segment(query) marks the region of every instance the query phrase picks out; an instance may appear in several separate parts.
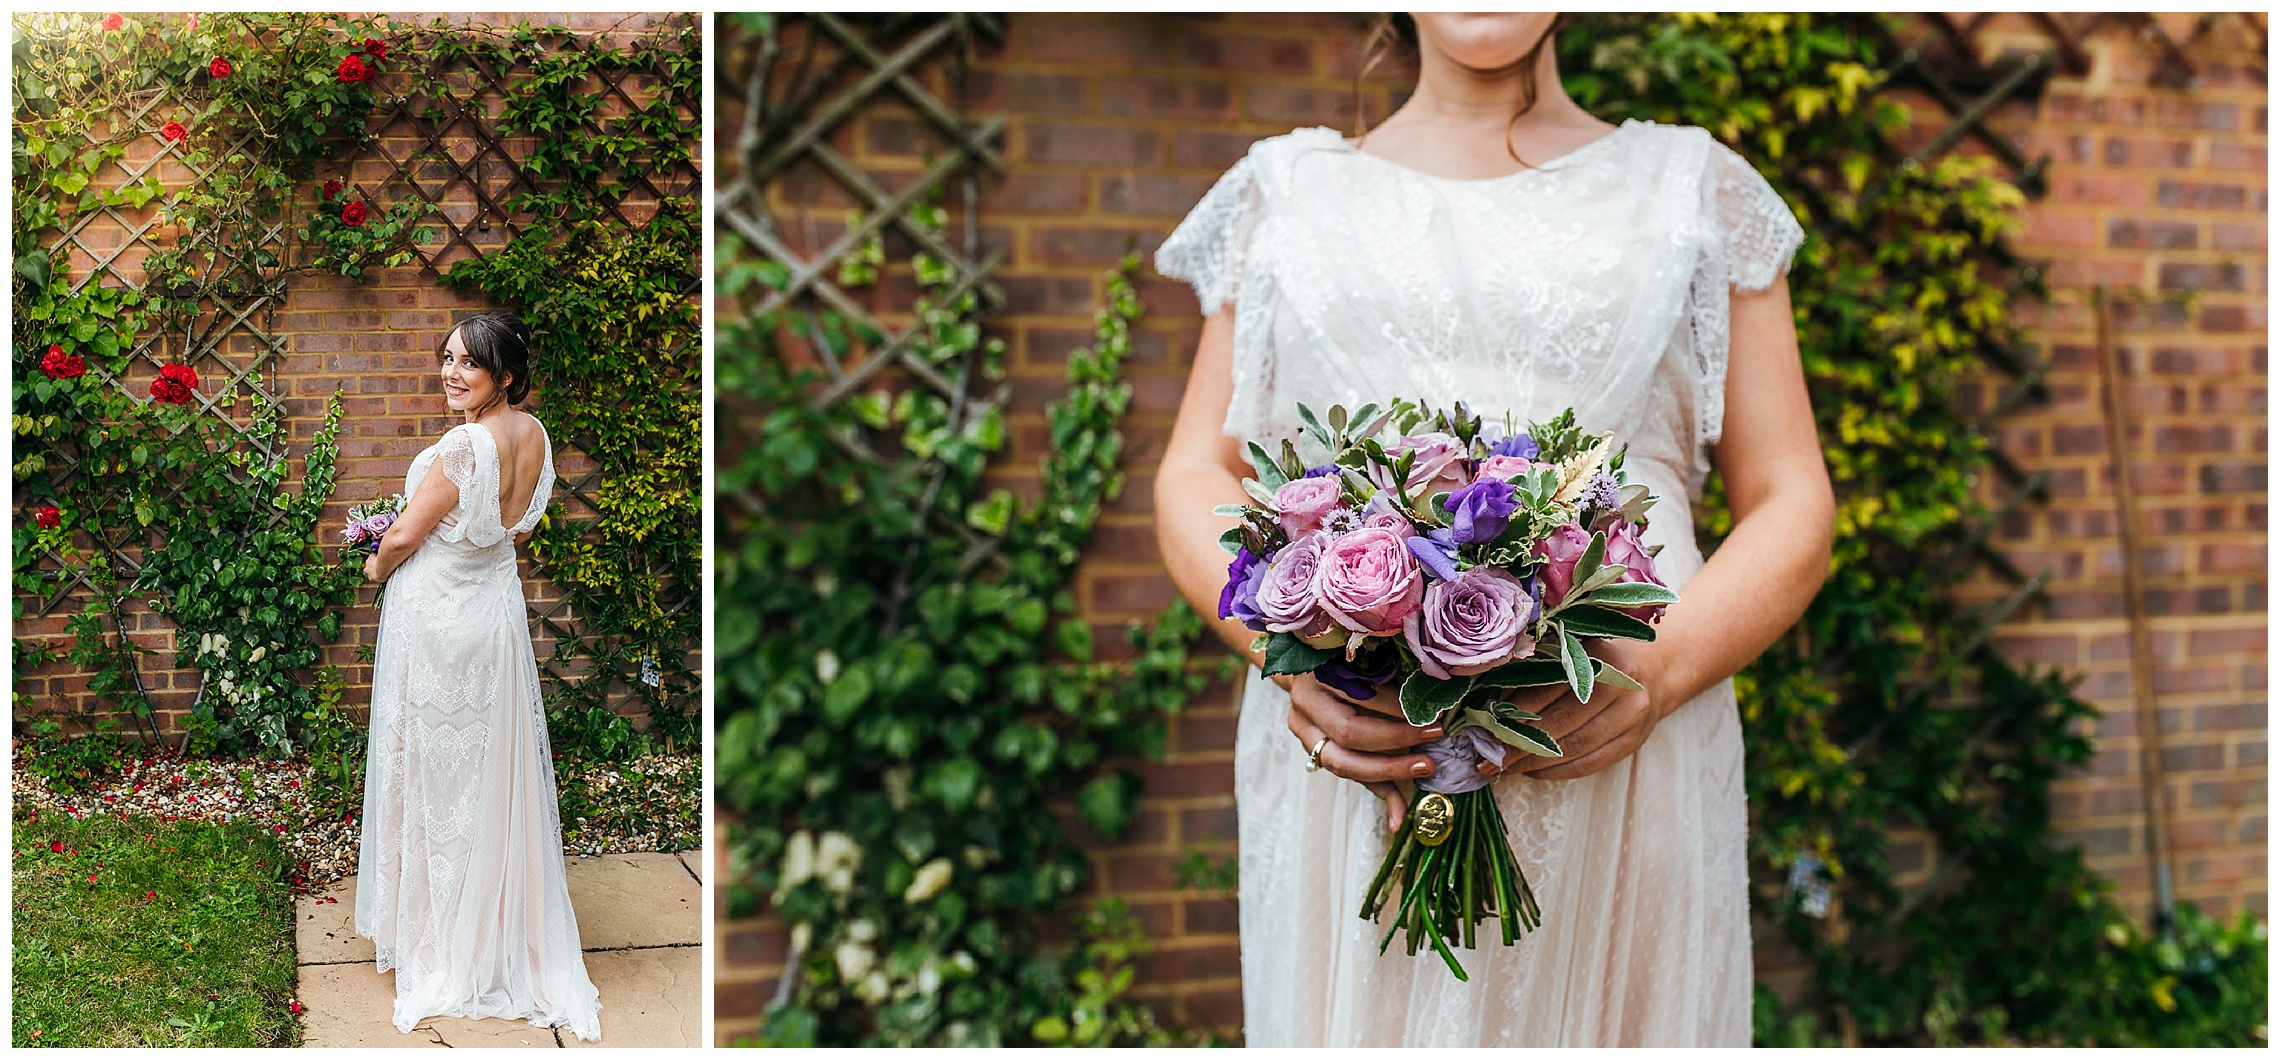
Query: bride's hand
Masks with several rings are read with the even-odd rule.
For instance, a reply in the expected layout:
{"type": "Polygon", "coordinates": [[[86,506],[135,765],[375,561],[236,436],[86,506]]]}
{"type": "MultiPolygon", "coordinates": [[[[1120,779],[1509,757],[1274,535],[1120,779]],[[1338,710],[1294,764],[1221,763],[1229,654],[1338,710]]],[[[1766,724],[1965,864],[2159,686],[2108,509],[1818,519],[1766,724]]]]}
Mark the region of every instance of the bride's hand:
{"type": "Polygon", "coordinates": [[[379,571],[379,560],[376,552],[367,556],[363,568],[363,572],[366,579],[371,582],[378,582],[382,581],[379,571]]]}
{"type": "Polygon", "coordinates": [[[1569,780],[1590,776],[1626,759],[1645,743],[1663,714],[1653,692],[1660,682],[1654,645],[1644,642],[1608,639],[1590,641],[1587,652],[1637,680],[1648,690],[1637,692],[1600,684],[1588,704],[1580,702],[1565,685],[1529,690],[1527,695],[1512,697],[1516,705],[1543,715],[1537,725],[1558,740],[1565,753],[1558,758],[1519,754],[1500,772],[1485,764],[1482,773],[1515,772],[1546,780],[1569,780]]]}
{"type": "Polygon", "coordinates": [[[1305,752],[1320,746],[1322,768],[1338,776],[1364,784],[1385,802],[1389,816],[1387,831],[1398,828],[1405,813],[1405,800],[1393,781],[1430,775],[1435,768],[1430,756],[1406,752],[1413,745],[1443,735],[1440,726],[1414,727],[1384,709],[1395,705],[1397,693],[1392,685],[1381,686],[1376,696],[1368,701],[1354,701],[1309,674],[1276,677],[1292,694],[1287,724],[1305,752]]]}

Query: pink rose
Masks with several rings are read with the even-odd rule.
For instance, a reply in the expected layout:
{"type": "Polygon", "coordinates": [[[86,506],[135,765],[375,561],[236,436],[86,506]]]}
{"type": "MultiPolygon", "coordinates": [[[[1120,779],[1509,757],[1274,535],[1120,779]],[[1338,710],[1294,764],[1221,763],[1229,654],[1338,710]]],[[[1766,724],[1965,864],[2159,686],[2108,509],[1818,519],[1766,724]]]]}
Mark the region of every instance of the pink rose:
{"type": "Polygon", "coordinates": [[[1330,616],[1347,629],[1373,636],[1391,636],[1400,632],[1403,622],[1419,607],[1423,592],[1423,573],[1401,534],[1382,528],[1364,528],[1336,539],[1323,551],[1316,583],[1317,595],[1330,616]]]}
{"type": "MultiPolygon", "coordinates": [[[[1625,566],[1627,572],[1617,579],[1617,583],[1644,582],[1669,588],[1656,573],[1653,560],[1639,536],[1639,526],[1624,519],[1608,535],[1605,562],[1625,566]]],[[[1658,622],[1667,605],[1645,605],[1625,612],[1643,621],[1658,622]]]]}
{"type": "Polygon", "coordinates": [[[1397,509],[1392,493],[1382,492],[1371,499],[1364,509],[1361,524],[1362,528],[1376,528],[1390,530],[1404,538],[1417,536],[1419,532],[1411,518],[1397,509]]]}
{"type": "MultiPolygon", "coordinates": [[[[1433,493],[1454,491],[1471,481],[1467,466],[1468,452],[1454,437],[1445,433],[1432,432],[1423,435],[1403,437],[1387,449],[1387,455],[1397,461],[1403,453],[1416,453],[1407,481],[1406,492],[1414,507],[1421,508],[1428,504],[1433,493]]],[[[1370,474],[1374,482],[1389,491],[1394,487],[1390,470],[1372,465],[1370,474]]]]}
{"type": "Polygon", "coordinates": [[[1481,465],[1476,479],[1491,478],[1509,481],[1516,476],[1538,467],[1549,467],[1554,465],[1519,457],[1499,455],[1493,455],[1484,460],[1481,465]]]}
{"type": "Polygon", "coordinates": [[[1314,588],[1329,535],[1322,532],[1313,532],[1297,538],[1274,555],[1268,564],[1257,591],[1257,608],[1265,628],[1270,631],[1291,633],[1310,642],[1337,634],[1339,640],[1344,638],[1321,605],[1314,588]]]}
{"type": "Polygon", "coordinates": [[[1534,619],[1534,604],[1522,582],[1502,569],[1479,567],[1461,572],[1453,579],[1432,582],[1425,591],[1421,607],[1404,621],[1404,636],[1426,673],[1441,680],[1482,673],[1534,651],[1534,640],[1525,635],[1526,626],[1534,619]]]}
{"type": "Polygon", "coordinates": [[[1274,505],[1283,528],[1293,539],[1323,528],[1326,518],[1341,506],[1342,482],[1336,477],[1325,476],[1295,479],[1287,482],[1275,492],[1274,505]]]}
{"type": "Polygon", "coordinates": [[[1591,541],[1591,534],[1573,523],[1561,526],[1537,545],[1536,551],[1547,560],[1539,572],[1543,603],[1548,608],[1560,606],[1574,581],[1574,568],[1591,541]]]}

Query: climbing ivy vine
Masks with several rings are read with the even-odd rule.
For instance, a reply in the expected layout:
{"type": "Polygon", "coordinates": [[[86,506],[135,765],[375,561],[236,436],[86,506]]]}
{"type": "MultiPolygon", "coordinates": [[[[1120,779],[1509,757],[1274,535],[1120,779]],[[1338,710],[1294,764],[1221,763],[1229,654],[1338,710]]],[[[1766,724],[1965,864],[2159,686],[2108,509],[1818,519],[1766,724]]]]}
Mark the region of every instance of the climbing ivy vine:
{"type": "MultiPolygon", "coordinates": [[[[1872,15],[1594,15],[1561,39],[1562,68],[1575,98],[1609,121],[1632,117],[1704,126],[1751,158],[1789,198],[1809,234],[1789,278],[1800,345],[1839,505],[1832,575],[1802,622],[1736,680],[1748,739],[1752,861],[1760,879],[1795,881],[1756,905],[1815,966],[1808,994],[1791,1010],[1761,989],[1756,1033],[1761,1044],[2261,1044],[2265,1000],[2264,929],[2248,917],[2227,926],[2186,910],[2175,938],[2147,938],[2111,900],[2107,883],[2050,836],[2049,784],[2091,753],[2082,722],[2095,714],[2061,674],[2012,665],[1990,647],[1979,614],[1952,606],[1947,589],[1972,567],[1971,535],[1991,519],[1982,484],[1993,474],[1988,437],[1959,399],[1961,385],[1984,374],[1983,350],[2017,348],[2011,303],[2042,292],[2001,247],[2025,198],[1985,160],[1952,154],[1921,165],[1894,165],[1889,145],[1909,123],[1902,105],[1877,91],[1892,55],[1872,15]],[[1937,842],[1939,877],[1918,893],[1903,893],[1884,851],[1894,826],[1920,826],[1937,842]]],[[[1715,489],[1702,526],[1714,538],[1731,524],[1715,489]]]]}
{"type": "MultiPolygon", "coordinates": [[[[1208,679],[1188,654],[1202,623],[1182,605],[1131,631],[1128,659],[1102,661],[1066,586],[1101,507],[1122,489],[1120,421],[1131,398],[1120,372],[1140,310],[1129,260],[1109,280],[1094,347],[1071,354],[1068,393],[1046,410],[1050,437],[1034,501],[983,490],[983,472],[1008,439],[1002,408],[986,402],[960,422],[949,399],[928,388],[871,388],[830,406],[814,401],[824,376],[784,344],[818,343],[837,355],[883,340],[830,318],[778,313],[728,325],[719,346],[720,392],[745,414],[724,417],[719,576],[719,805],[745,823],[730,834],[740,882],[731,886],[730,915],[756,913],[763,895],[794,932],[790,1000],[769,1013],[763,1037],[776,1044],[1019,1045],[1049,1043],[1129,1044],[1165,1040],[1144,1011],[1119,1000],[1142,938],[1113,906],[1093,910],[1079,948],[1039,947],[1035,928],[1084,884],[1087,866],[1054,811],[1067,804],[1089,828],[1114,839],[1132,823],[1140,784],[1131,772],[1102,769],[1110,757],[1161,753],[1168,717],[1208,679]],[[974,538],[947,531],[933,511],[962,522],[974,538]]],[[[948,301],[954,272],[920,256],[914,263],[929,359],[999,379],[1004,347],[973,324],[974,296],[948,301]]],[[[723,294],[784,284],[786,272],[727,247],[723,294]]],[[[843,283],[875,282],[880,255],[873,254],[839,276],[843,283]]],[[[940,211],[923,207],[915,216],[939,226],[940,211]]]]}

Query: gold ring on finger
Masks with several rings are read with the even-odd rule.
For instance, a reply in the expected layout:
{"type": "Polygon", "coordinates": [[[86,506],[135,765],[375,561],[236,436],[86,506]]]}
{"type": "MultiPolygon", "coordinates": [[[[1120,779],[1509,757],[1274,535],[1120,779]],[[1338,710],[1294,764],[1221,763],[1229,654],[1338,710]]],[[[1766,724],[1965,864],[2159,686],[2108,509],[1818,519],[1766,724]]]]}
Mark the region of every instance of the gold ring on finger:
{"type": "Polygon", "coordinates": [[[1309,750],[1305,770],[1309,773],[1319,771],[1322,767],[1321,755],[1323,750],[1330,742],[1329,736],[1325,735],[1309,750]]]}

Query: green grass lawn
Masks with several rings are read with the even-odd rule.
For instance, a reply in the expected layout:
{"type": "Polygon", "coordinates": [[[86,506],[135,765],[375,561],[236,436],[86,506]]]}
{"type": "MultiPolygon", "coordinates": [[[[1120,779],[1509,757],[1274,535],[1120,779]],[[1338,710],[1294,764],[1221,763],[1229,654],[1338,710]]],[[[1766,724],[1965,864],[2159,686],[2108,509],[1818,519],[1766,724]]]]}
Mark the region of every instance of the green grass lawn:
{"type": "Polygon", "coordinates": [[[13,1045],[18,1046],[298,1046],[301,1029],[287,1008],[296,984],[291,897],[280,873],[281,859],[275,839],[255,825],[42,816],[35,823],[18,816],[13,836],[13,1045]]]}

